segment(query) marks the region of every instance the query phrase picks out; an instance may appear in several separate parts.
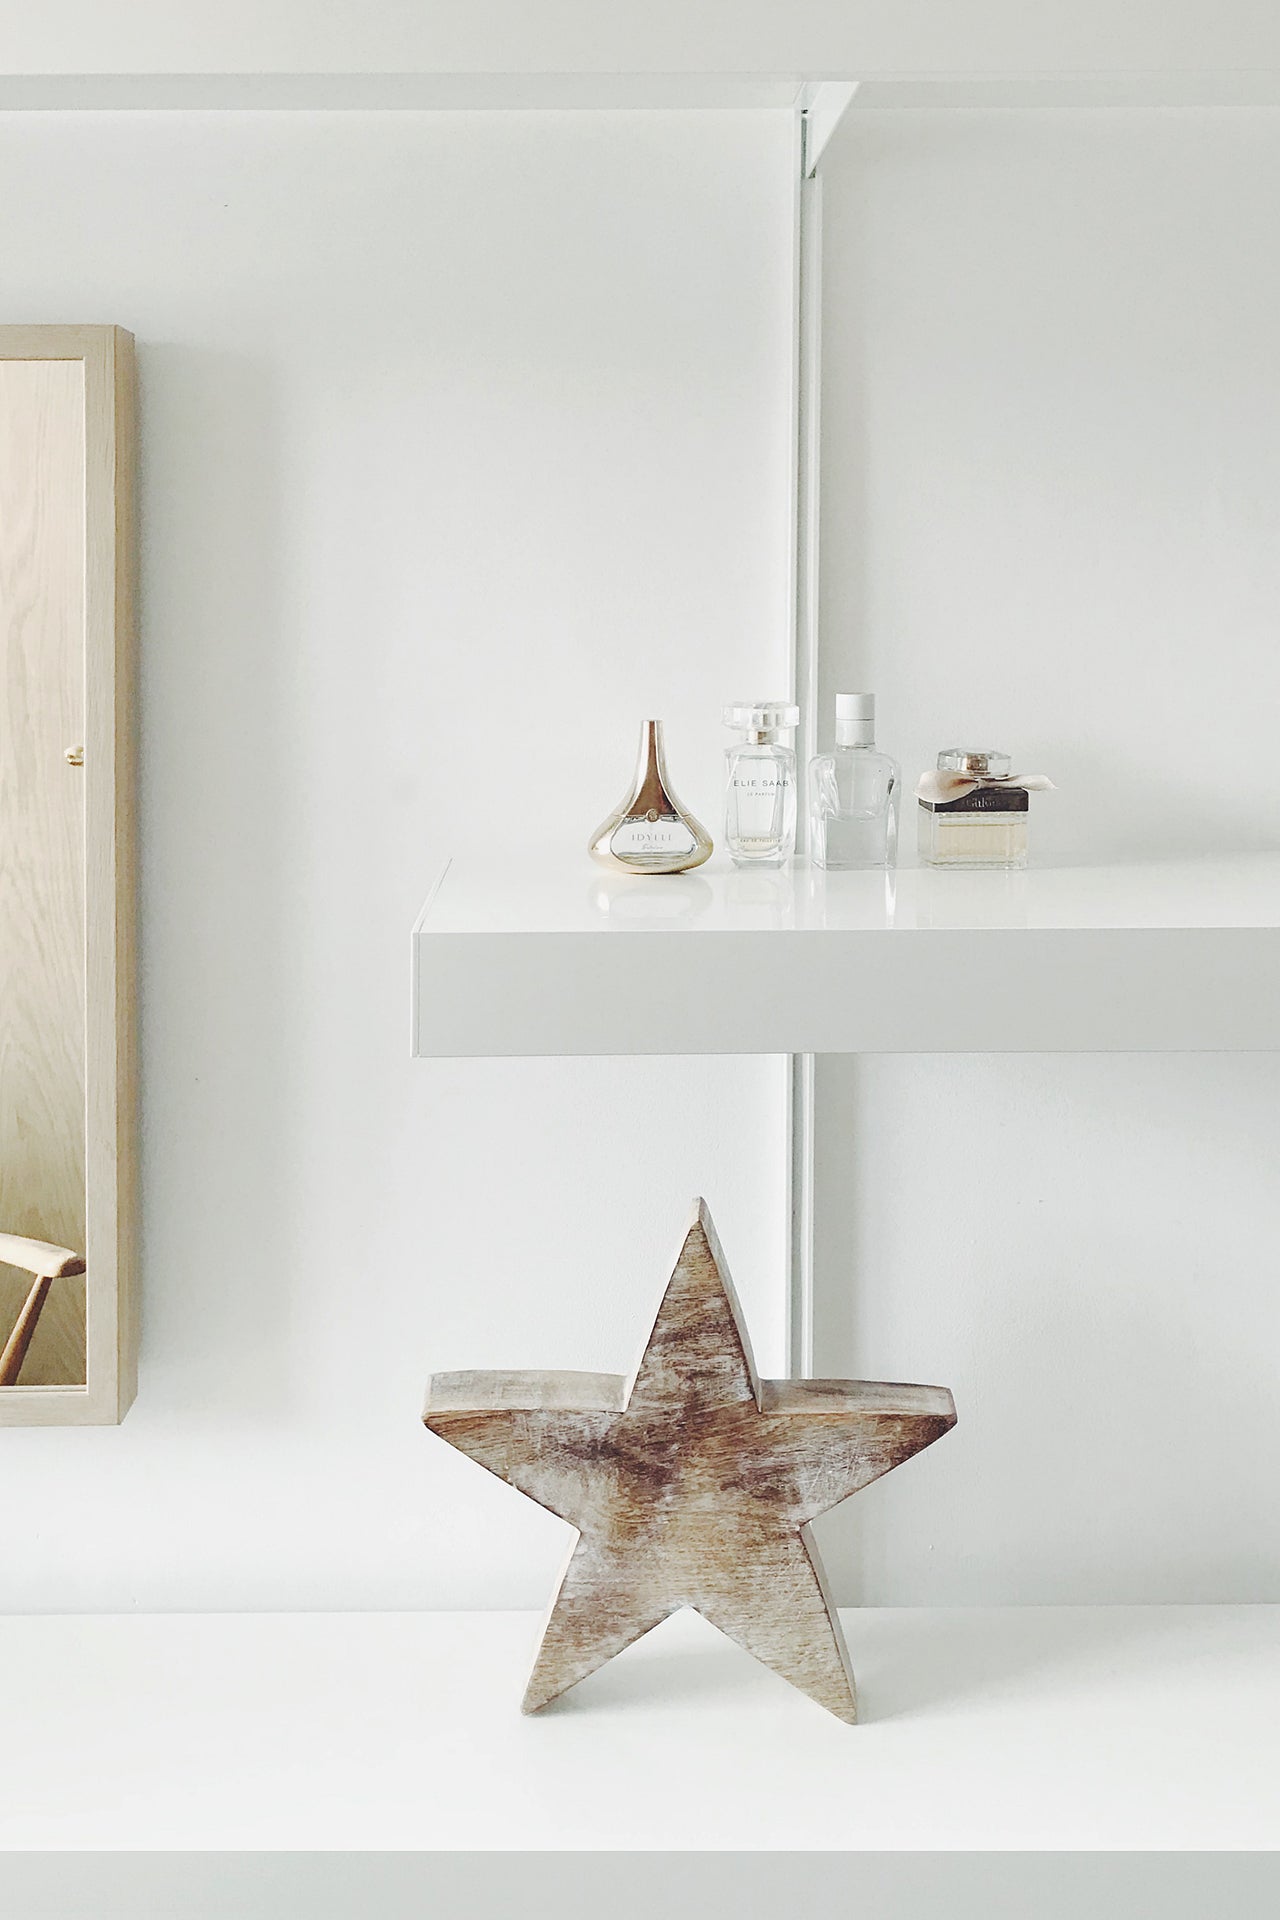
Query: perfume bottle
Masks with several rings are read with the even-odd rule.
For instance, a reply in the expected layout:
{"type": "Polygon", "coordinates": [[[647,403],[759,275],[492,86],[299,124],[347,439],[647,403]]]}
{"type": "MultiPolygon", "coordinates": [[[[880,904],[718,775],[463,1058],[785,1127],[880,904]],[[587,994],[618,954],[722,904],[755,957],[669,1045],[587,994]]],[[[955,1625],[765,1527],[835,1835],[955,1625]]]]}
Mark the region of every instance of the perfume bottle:
{"type": "Polygon", "coordinates": [[[867,693],[837,693],[834,752],[813,757],[809,770],[810,858],[815,866],[831,870],[892,868],[896,859],[900,774],[897,763],[875,748],[875,695],[867,693]]]}
{"type": "Polygon", "coordinates": [[[1042,775],[1011,775],[1009,755],[992,751],[952,749],[939,752],[936,771],[923,773],[917,787],[919,856],[922,864],[938,867],[1017,869],[1028,864],[1029,791],[1051,789],[1053,783],[1042,775]]]}
{"type": "Polygon", "coordinates": [[[780,867],[794,853],[796,809],[796,761],[790,738],[799,722],[799,707],[785,702],[726,705],[723,716],[725,725],[743,736],[726,750],[726,844],[734,864],[740,867],[780,867]]]}
{"type": "Polygon", "coordinates": [[[630,872],[655,874],[680,872],[704,864],[713,850],[712,840],[694,816],[681,806],[671,790],[665,766],[662,721],[650,719],[642,724],[637,773],[628,795],[597,830],[588,847],[592,856],[608,867],[630,872]]]}

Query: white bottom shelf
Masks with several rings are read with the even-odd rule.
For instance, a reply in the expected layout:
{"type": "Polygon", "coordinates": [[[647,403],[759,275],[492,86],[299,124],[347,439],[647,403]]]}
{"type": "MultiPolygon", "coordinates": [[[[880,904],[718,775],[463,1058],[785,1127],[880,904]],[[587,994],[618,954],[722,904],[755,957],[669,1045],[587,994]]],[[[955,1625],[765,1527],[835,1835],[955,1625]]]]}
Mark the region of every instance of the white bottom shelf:
{"type": "Polygon", "coordinates": [[[216,1615],[12,1617],[0,1621],[0,1669],[5,1677],[0,1846],[18,1850],[628,1851],[1271,1850],[1280,1836],[1280,1606],[850,1611],[844,1618],[861,1690],[864,1724],[847,1729],[690,1615],[677,1616],[540,1718],[522,1719],[517,1706],[540,1623],[525,1614],[216,1615]]]}

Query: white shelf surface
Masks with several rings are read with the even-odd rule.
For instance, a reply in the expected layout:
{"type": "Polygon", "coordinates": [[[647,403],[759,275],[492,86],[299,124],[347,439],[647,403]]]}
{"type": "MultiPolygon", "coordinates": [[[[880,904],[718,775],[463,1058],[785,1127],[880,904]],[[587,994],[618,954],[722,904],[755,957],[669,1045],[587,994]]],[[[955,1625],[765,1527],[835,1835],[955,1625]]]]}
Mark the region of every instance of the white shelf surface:
{"type": "Polygon", "coordinates": [[[865,1717],[855,1729],[839,1723],[692,1615],[676,1616],[541,1717],[523,1718],[517,1708],[541,1622],[524,1614],[211,1615],[11,1617],[0,1620],[0,1666],[6,1676],[0,1838],[5,1850],[647,1851],[1262,1850],[1275,1846],[1280,1783],[1280,1606],[856,1611],[844,1615],[865,1717]]]}
{"type": "Polygon", "coordinates": [[[799,863],[782,872],[742,872],[716,863],[684,876],[613,875],[580,856],[530,856],[524,863],[456,859],[446,866],[413,931],[413,1051],[423,1057],[613,1054],[1267,1050],[1280,1047],[1280,853],[1198,859],[1039,866],[1017,874],[900,868],[897,873],[821,873],[799,863]]]}

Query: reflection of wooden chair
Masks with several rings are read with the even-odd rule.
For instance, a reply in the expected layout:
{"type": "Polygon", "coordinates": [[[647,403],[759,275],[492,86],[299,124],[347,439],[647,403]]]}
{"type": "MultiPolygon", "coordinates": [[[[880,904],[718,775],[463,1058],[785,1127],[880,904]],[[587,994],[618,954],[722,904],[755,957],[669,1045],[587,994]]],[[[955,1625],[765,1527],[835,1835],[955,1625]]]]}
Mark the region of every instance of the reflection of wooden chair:
{"type": "Polygon", "coordinates": [[[0,1264],[15,1267],[34,1276],[35,1281],[0,1356],[0,1387],[10,1387],[16,1384],[53,1280],[85,1274],[86,1268],[84,1259],[70,1250],[18,1236],[0,1233],[0,1264]]]}

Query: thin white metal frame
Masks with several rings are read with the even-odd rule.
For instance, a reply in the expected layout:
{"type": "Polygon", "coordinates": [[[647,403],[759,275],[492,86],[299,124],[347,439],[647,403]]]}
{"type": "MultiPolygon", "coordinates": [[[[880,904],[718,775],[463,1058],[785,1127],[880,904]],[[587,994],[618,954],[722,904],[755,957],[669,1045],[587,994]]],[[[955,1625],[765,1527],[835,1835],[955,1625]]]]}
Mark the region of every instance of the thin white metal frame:
{"type": "MultiPolygon", "coordinates": [[[[816,745],[819,662],[820,467],[822,309],[822,184],[819,166],[821,154],[856,94],[856,82],[825,82],[802,88],[796,113],[793,284],[793,519],[792,696],[801,711],[796,753],[803,769],[816,745]]],[[[788,1189],[789,1239],[787,1334],[787,1367],[792,1376],[810,1377],[814,1369],[814,1254],[815,1056],[811,1054],[789,1055],[787,1094],[789,1146],[788,1189]]],[[[797,848],[803,854],[807,838],[803,807],[798,820],[797,848]]]]}

